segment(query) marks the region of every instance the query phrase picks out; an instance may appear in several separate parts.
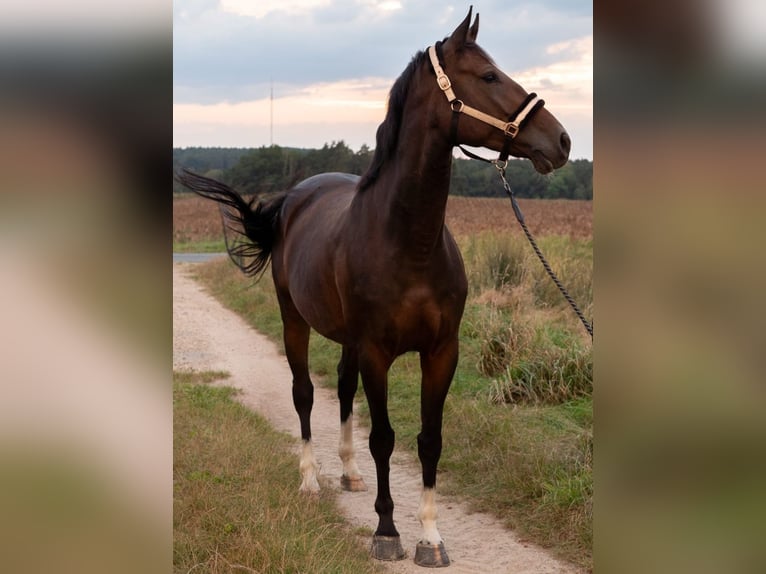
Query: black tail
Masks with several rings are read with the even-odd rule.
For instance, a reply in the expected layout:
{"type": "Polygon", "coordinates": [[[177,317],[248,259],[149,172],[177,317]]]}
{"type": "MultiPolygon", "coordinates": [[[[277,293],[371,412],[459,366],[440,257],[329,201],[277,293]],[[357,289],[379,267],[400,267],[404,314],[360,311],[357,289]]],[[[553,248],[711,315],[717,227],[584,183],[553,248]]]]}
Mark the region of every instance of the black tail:
{"type": "Polygon", "coordinates": [[[285,197],[285,193],[277,194],[264,201],[251,200],[247,202],[238,193],[228,186],[213,179],[205,177],[184,169],[182,173],[175,173],[175,179],[181,184],[202,197],[218,202],[224,225],[224,234],[227,250],[233,262],[248,276],[259,276],[264,270],[269,261],[276,236],[280,209],[285,197]],[[228,232],[232,232],[234,236],[230,241],[228,232]]]}

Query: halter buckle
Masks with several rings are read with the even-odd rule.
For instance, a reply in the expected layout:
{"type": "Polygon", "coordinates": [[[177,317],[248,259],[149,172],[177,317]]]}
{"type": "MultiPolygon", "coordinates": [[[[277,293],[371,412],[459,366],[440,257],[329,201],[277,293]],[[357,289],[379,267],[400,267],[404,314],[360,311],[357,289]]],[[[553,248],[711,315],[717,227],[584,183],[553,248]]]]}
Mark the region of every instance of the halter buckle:
{"type": "Polygon", "coordinates": [[[509,122],[504,126],[503,130],[506,136],[513,138],[518,134],[519,130],[519,125],[513,122],[509,122]]]}
{"type": "Polygon", "coordinates": [[[437,82],[439,86],[442,91],[446,91],[450,89],[451,87],[451,83],[449,78],[445,75],[439,75],[437,78],[437,82]]]}

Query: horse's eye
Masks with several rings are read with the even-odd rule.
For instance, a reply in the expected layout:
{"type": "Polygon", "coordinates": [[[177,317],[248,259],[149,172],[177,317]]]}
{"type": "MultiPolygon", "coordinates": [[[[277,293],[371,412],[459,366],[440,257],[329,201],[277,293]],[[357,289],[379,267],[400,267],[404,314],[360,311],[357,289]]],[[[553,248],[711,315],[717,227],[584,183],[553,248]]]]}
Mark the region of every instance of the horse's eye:
{"type": "Polygon", "coordinates": [[[482,80],[487,83],[494,83],[498,81],[499,80],[497,75],[493,72],[489,72],[482,76],[482,80]]]}

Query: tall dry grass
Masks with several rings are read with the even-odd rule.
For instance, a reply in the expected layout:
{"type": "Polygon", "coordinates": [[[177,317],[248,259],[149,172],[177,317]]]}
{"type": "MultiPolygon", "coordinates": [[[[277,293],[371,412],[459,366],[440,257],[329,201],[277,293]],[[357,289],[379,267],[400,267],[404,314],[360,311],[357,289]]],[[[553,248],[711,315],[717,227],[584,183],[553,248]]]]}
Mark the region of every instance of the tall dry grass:
{"type": "MultiPolygon", "coordinates": [[[[504,402],[557,404],[592,393],[592,353],[589,341],[583,336],[580,325],[556,286],[550,279],[523,237],[485,233],[466,239],[463,250],[470,289],[470,295],[465,318],[466,334],[477,342],[479,355],[476,366],[481,375],[495,378],[490,393],[492,400],[504,402]]],[[[539,243],[554,271],[587,316],[592,316],[592,247],[591,242],[553,236],[541,238],[539,243]]]]}

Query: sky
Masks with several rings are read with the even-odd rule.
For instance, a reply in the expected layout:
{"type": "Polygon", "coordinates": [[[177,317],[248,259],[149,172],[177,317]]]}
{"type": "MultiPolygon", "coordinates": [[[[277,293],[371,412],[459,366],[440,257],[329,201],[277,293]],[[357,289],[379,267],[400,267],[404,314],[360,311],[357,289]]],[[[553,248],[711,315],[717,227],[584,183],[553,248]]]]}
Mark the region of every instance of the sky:
{"type": "MultiPolygon", "coordinates": [[[[376,128],[384,118],[388,90],[416,52],[450,34],[468,13],[469,3],[421,0],[173,0],[173,95],[174,147],[210,146],[233,147],[257,147],[267,145],[313,148],[341,139],[355,151],[364,144],[374,148],[376,128]]],[[[593,159],[593,56],[592,5],[590,0],[538,0],[534,2],[499,0],[474,0],[473,9],[481,15],[478,42],[505,72],[530,92],[537,92],[572,137],[571,159],[593,159]]]]}

